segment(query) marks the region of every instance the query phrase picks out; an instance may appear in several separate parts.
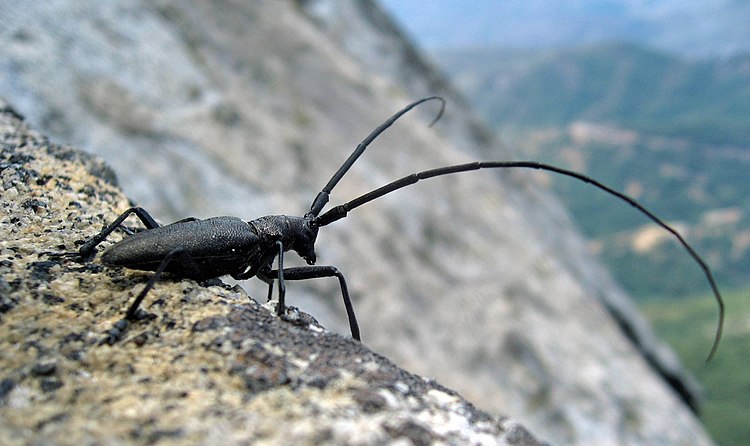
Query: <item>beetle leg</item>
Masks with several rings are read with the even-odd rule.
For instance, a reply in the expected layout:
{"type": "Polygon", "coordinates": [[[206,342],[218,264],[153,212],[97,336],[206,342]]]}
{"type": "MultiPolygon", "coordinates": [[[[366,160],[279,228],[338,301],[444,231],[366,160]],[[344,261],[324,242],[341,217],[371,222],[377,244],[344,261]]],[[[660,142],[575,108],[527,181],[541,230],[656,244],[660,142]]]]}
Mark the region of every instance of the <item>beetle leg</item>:
{"type": "Polygon", "coordinates": [[[273,285],[274,280],[271,276],[271,270],[270,266],[266,266],[259,270],[256,275],[258,278],[268,285],[267,303],[268,302],[272,301],[273,285]]]}
{"type": "Polygon", "coordinates": [[[114,222],[102,229],[103,230],[82,245],[78,252],[78,256],[83,259],[88,259],[92,257],[95,252],[95,247],[107,238],[117,227],[119,227],[128,216],[134,213],[140,219],[147,229],[154,229],[160,226],[143,208],[137,207],[131,207],[121,214],[114,222]]]}
{"type": "MultiPolygon", "coordinates": [[[[284,249],[283,244],[280,240],[276,242],[279,249],[278,258],[278,268],[276,271],[279,284],[278,296],[277,315],[281,316],[285,314],[285,291],[283,259],[284,255],[284,249]]],[[[272,275],[274,273],[272,270],[272,275]]]]}
{"type": "MultiPolygon", "coordinates": [[[[253,274],[258,278],[269,285],[267,301],[272,301],[273,285],[274,280],[278,279],[279,285],[277,313],[278,316],[282,316],[285,312],[286,308],[285,303],[285,294],[286,290],[284,280],[285,279],[284,272],[285,270],[283,266],[284,250],[282,241],[275,241],[278,248],[278,269],[272,271],[271,266],[274,256],[270,257],[269,263],[253,274]]],[[[244,273],[244,275],[232,276],[236,279],[243,280],[252,276],[244,273]]]]}
{"type": "Polygon", "coordinates": [[[138,310],[141,303],[150,290],[151,290],[166,268],[173,259],[177,258],[184,269],[191,273],[197,273],[199,270],[197,265],[191,256],[182,247],[178,247],[169,252],[160,263],[157,269],[130,306],[125,317],[116,323],[113,328],[108,331],[107,337],[100,342],[111,345],[118,341],[129,324],[129,322],[137,319],[138,310]]]}
{"type": "Polygon", "coordinates": [[[200,273],[200,269],[190,254],[181,247],[177,247],[172,250],[165,256],[152,276],[131,305],[126,314],[126,317],[129,321],[135,319],[136,313],[141,302],[154,285],[171,261],[176,260],[179,262],[185,277],[198,277],[200,273]]]}
{"type": "Polygon", "coordinates": [[[168,253],[161,262],[152,276],[128,309],[125,317],[116,323],[112,329],[108,331],[108,335],[101,343],[113,344],[119,340],[130,321],[138,320],[138,312],[140,304],[148,293],[153,287],[171,261],[177,259],[183,269],[195,277],[200,270],[192,257],[181,247],[177,247],[168,253]]]}
{"type": "MultiPolygon", "coordinates": [[[[333,277],[338,278],[349,323],[352,337],[361,342],[359,329],[355,314],[349,295],[347,285],[343,274],[338,271],[338,269],[332,266],[305,266],[303,267],[295,267],[283,269],[283,278],[287,280],[304,280],[316,278],[333,277]]],[[[280,271],[272,270],[270,274],[274,275],[278,274],[281,277],[280,271]]]]}

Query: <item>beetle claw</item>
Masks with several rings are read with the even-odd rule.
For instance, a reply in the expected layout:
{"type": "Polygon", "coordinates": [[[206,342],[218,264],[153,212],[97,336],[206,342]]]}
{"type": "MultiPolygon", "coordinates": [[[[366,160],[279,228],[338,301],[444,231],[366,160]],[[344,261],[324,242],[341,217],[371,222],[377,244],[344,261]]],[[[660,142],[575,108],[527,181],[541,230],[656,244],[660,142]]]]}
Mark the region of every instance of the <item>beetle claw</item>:
{"type": "Polygon", "coordinates": [[[128,319],[121,319],[113,325],[111,329],[106,332],[106,336],[99,342],[99,345],[113,345],[121,339],[123,335],[129,324],[128,319]]]}
{"type": "Polygon", "coordinates": [[[87,262],[88,258],[77,251],[72,252],[42,252],[41,255],[44,255],[53,260],[60,261],[68,261],[68,260],[80,263],[87,262]]]}
{"type": "Polygon", "coordinates": [[[136,321],[152,320],[158,318],[155,314],[147,312],[139,307],[132,316],[128,316],[121,321],[137,322],[136,321]]]}

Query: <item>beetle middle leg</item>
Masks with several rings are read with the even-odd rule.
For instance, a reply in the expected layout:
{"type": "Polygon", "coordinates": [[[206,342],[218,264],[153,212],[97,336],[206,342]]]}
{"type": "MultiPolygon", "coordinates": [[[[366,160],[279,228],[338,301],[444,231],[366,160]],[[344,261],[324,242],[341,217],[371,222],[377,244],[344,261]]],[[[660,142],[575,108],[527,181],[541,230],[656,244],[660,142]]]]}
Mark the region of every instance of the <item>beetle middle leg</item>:
{"type": "MultiPolygon", "coordinates": [[[[267,301],[272,301],[273,287],[274,280],[279,280],[279,293],[277,309],[277,315],[282,316],[285,312],[285,298],[284,269],[283,265],[284,253],[284,249],[283,242],[279,241],[274,242],[278,248],[278,270],[272,270],[271,267],[272,260],[264,267],[259,270],[255,275],[269,286],[268,290],[267,301]]],[[[250,275],[242,274],[233,278],[240,280],[244,280],[250,277],[250,275]]]]}
{"type": "Polygon", "coordinates": [[[139,307],[145,297],[154,286],[166,269],[170,263],[174,261],[179,263],[181,270],[186,272],[188,276],[192,275],[195,277],[199,272],[199,268],[194,259],[181,247],[177,247],[168,253],[161,262],[152,276],[134,300],[127,311],[125,317],[116,323],[114,327],[107,333],[107,337],[101,343],[113,344],[121,337],[122,333],[127,327],[130,321],[134,321],[139,319],[139,307]]]}
{"type": "Polygon", "coordinates": [[[198,266],[192,257],[181,247],[177,247],[168,253],[161,262],[152,276],[128,309],[125,317],[129,320],[134,320],[139,306],[142,301],[158,280],[167,267],[173,260],[178,262],[182,271],[186,277],[197,277],[200,271],[198,266]]]}

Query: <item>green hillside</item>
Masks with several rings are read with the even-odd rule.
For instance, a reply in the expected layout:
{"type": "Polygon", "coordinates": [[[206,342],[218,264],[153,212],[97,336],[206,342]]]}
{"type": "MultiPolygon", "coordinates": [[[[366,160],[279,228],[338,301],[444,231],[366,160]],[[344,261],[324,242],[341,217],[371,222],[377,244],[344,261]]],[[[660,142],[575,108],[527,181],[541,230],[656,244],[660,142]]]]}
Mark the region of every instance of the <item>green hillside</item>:
{"type": "MultiPolygon", "coordinates": [[[[680,145],[678,150],[661,140],[640,139],[631,142],[619,141],[575,141],[566,131],[555,134],[546,132],[547,140],[528,143],[528,157],[581,170],[635,197],[644,205],[677,227],[710,264],[721,283],[738,285],[750,282],[750,210],[747,205],[750,194],[750,157],[743,159],[737,157],[735,151],[717,147],[691,144],[680,145]]],[[[651,223],[629,206],[589,186],[563,178],[554,177],[554,191],[566,203],[579,227],[593,241],[599,254],[619,281],[634,295],[640,297],[663,295],[681,296],[707,290],[707,284],[699,268],[679,245],[663,231],[654,231],[651,223]]],[[[516,145],[524,148],[524,141],[519,138],[516,145]]]]}
{"type": "MultiPolygon", "coordinates": [[[[724,286],[750,284],[750,138],[750,57],[721,62],[690,62],[631,45],[612,44],[565,51],[520,52],[491,50],[446,54],[440,59],[455,81],[497,127],[503,141],[526,157],[582,171],[629,194],[679,228],[707,260],[724,286]]],[[[588,186],[555,177],[554,189],[567,205],[577,223],[621,283],[638,298],[659,295],[681,296],[706,290],[705,278],[682,248],[652,230],[648,221],[628,206],[588,186]]]]}
{"type": "MultiPolygon", "coordinates": [[[[750,56],[723,61],[699,62],[684,60],[631,45],[602,45],[565,51],[518,52],[495,50],[442,54],[440,61],[455,81],[495,126],[506,144],[519,152],[519,157],[544,161],[584,172],[631,195],[678,228],[710,264],[723,289],[750,286],[750,94],[750,56]]],[[[570,209],[572,216],[621,284],[644,303],[644,309],[660,335],[672,345],[706,389],[702,417],[710,432],[721,445],[745,445],[750,435],[748,416],[750,412],[750,330],[746,321],[750,315],[748,291],[726,295],[727,315],[724,339],[712,364],[704,365],[707,346],[711,343],[717,310],[710,296],[687,297],[709,292],[703,274],[681,247],[630,207],[586,185],[553,176],[552,187],[570,209]]]]}
{"type": "Polygon", "coordinates": [[[723,61],[704,62],[688,61],[631,44],[603,44],[570,50],[543,50],[528,52],[494,49],[437,53],[439,63],[475,101],[492,123],[519,126],[560,126],[576,120],[614,123],[620,126],[652,134],[687,137],[695,141],[750,146],[750,56],[723,61]]]}
{"type": "Polygon", "coordinates": [[[679,304],[655,301],[642,308],[653,323],[658,333],[671,344],[685,364],[704,386],[705,400],[702,405],[702,418],[708,430],[719,444],[727,446],[745,446],[750,435],[750,424],[747,419],[750,412],[750,375],[748,371],[750,364],[750,327],[747,323],[750,317],[750,289],[743,292],[727,294],[727,318],[723,340],[717,355],[711,363],[705,364],[705,347],[710,345],[716,316],[716,309],[710,297],[704,296],[681,300],[679,304]]]}

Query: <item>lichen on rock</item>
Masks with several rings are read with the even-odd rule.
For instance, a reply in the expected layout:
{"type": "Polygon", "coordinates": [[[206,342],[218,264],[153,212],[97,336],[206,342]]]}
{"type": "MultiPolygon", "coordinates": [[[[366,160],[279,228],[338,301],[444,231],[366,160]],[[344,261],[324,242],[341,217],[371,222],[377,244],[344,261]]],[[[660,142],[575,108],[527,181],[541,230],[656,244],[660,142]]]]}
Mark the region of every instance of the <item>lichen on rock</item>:
{"type": "MultiPolygon", "coordinates": [[[[0,444],[196,443],[201,444],[391,444],[539,444],[524,428],[510,418],[492,416],[478,410],[453,391],[404,370],[352,339],[327,332],[304,312],[292,321],[283,321],[236,286],[169,280],[159,281],[142,306],[153,316],[130,324],[122,339],[112,345],[100,343],[109,329],[116,323],[150,274],[103,266],[96,260],[82,263],[49,254],[76,250],[76,242],[90,237],[132,204],[118,188],[114,174],[101,160],[72,148],[51,144],[45,137],[29,129],[8,105],[0,101],[0,189],[3,198],[0,210],[0,444]]],[[[117,230],[103,248],[125,235],[117,230]]]]}

